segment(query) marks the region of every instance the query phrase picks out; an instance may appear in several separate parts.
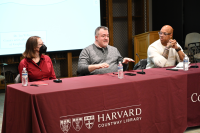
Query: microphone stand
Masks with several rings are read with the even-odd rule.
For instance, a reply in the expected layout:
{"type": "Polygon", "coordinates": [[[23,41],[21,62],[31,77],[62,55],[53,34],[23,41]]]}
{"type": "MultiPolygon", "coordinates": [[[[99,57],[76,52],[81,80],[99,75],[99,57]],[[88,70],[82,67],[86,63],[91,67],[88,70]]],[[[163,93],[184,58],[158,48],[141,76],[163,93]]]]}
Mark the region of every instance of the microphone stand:
{"type": "MultiPolygon", "coordinates": [[[[55,83],[62,83],[62,80],[58,77],[57,79],[53,80],[55,83]]],[[[56,70],[57,70],[56,64],[57,66],[56,62],[56,59],[54,58],[56,70]]]]}
{"type": "Polygon", "coordinates": [[[142,72],[136,72],[139,74],[145,74],[145,72],[143,70],[143,62],[142,64],[139,56],[136,52],[136,54],[138,57],[139,58],[142,69],[142,72]]]}
{"type": "Polygon", "coordinates": [[[142,72],[136,72],[139,74],[145,74],[145,72],[144,72],[142,67],[142,72]]]}

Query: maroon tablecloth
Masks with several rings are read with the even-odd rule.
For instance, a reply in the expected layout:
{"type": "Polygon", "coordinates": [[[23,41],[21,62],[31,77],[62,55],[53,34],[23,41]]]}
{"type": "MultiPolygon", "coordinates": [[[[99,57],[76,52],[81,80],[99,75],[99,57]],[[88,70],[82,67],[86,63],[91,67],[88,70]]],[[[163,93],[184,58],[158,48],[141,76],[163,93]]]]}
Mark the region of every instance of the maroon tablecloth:
{"type": "MultiPolygon", "coordinates": [[[[199,126],[200,125],[200,63],[196,63],[198,64],[190,64],[193,66],[197,65],[199,68],[189,68],[189,71],[184,71],[182,70],[176,71],[173,73],[178,73],[187,74],[187,127],[199,126]]],[[[163,71],[164,68],[160,69],[156,70],[158,71],[163,71]]],[[[164,73],[170,76],[171,73],[164,73]]]]}
{"type": "MultiPolygon", "coordinates": [[[[2,130],[2,133],[75,133],[79,132],[90,133],[153,133],[180,133],[184,132],[187,126],[187,91],[189,78],[193,78],[191,75],[195,74],[197,70],[189,70],[188,72],[180,71],[172,71],[164,70],[167,68],[157,68],[145,70],[146,75],[126,76],[122,79],[118,79],[115,75],[110,74],[89,76],[70,78],[65,78],[62,83],[55,83],[52,81],[44,81],[50,85],[37,87],[33,86],[23,87],[19,84],[8,85],[6,92],[2,130]]],[[[135,71],[131,71],[129,72],[136,73],[135,71]]]]}
{"type": "MultiPolygon", "coordinates": [[[[187,73],[187,126],[190,127],[195,126],[199,126],[200,124],[200,63],[198,63],[199,68],[190,68],[189,71],[186,72],[182,71],[183,73],[187,73]]],[[[194,65],[193,63],[192,65],[194,65]]]]}

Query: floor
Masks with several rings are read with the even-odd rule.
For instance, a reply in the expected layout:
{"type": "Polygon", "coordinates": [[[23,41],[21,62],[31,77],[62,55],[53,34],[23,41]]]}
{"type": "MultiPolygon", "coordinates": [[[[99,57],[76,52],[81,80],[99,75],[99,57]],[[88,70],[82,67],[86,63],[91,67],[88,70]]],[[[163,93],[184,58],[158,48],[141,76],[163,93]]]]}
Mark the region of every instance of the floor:
{"type": "MultiPolygon", "coordinates": [[[[1,131],[3,116],[4,102],[5,97],[5,93],[0,93],[0,133],[1,131]]],[[[194,127],[190,128],[186,128],[188,129],[183,133],[200,133],[200,127],[194,127]]]]}

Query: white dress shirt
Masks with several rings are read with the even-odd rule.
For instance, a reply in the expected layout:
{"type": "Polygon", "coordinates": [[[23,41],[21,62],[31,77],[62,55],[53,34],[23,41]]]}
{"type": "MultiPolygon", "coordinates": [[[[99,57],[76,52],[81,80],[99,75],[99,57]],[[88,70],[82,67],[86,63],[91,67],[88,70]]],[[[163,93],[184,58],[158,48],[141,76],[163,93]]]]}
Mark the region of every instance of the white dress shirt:
{"type": "MultiPolygon", "coordinates": [[[[147,60],[147,64],[146,69],[150,68],[163,67],[174,66],[176,65],[176,61],[180,62],[180,59],[178,53],[174,48],[170,48],[169,50],[168,59],[167,59],[163,56],[162,55],[166,46],[163,46],[161,43],[160,39],[156,41],[149,46],[147,52],[148,57],[147,60]]],[[[179,44],[177,42],[177,46],[181,48],[182,52],[183,50],[179,44]]]]}

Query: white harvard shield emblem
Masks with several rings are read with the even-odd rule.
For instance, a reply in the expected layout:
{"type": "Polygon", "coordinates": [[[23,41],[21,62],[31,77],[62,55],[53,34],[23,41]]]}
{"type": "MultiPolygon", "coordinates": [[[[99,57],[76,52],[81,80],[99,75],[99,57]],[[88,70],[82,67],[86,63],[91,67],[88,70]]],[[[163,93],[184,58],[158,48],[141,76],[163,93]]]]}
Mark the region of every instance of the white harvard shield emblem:
{"type": "Polygon", "coordinates": [[[91,129],[94,124],[95,119],[94,116],[95,115],[90,115],[92,116],[85,116],[84,119],[85,126],[89,129],[91,129]]]}
{"type": "Polygon", "coordinates": [[[71,124],[71,119],[63,119],[65,120],[60,120],[60,124],[61,130],[65,133],[67,133],[69,131],[71,124]]]}
{"type": "Polygon", "coordinates": [[[75,118],[72,118],[72,124],[75,130],[78,131],[82,128],[83,122],[83,117],[79,117],[75,118]]]}

